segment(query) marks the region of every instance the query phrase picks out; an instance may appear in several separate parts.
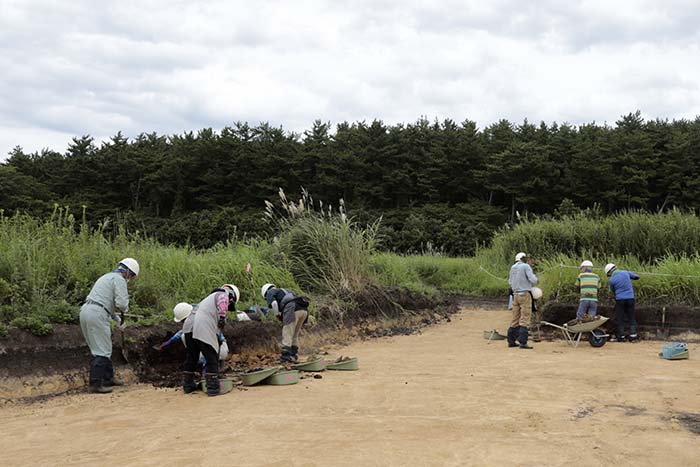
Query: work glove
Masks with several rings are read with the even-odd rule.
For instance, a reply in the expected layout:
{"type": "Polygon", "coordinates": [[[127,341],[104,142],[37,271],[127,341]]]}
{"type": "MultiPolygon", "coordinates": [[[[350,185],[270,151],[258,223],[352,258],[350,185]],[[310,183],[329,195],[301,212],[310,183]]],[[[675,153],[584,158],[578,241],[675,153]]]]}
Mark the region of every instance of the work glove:
{"type": "Polygon", "coordinates": [[[225,317],[221,316],[220,316],[218,320],[218,328],[222,330],[224,329],[226,322],[225,317]]]}

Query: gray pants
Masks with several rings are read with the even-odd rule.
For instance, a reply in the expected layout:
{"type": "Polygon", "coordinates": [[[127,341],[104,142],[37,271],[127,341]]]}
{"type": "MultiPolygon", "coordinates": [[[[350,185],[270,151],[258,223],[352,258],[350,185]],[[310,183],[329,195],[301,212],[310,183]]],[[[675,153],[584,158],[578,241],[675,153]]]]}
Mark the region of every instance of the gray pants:
{"type": "Polygon", "coordinates": [[[298,336],[303,324],[307,317],[309,311],[301,309],[292,312],[289,314],[293,313],[294,319],[290,320],[289,324],[284,324],[282,331],[282,346],[287,347],[298,346],[298,336]]]}
{"type": "Polygon", "coordinates": [[[81,308],[80,315],[80,324],[83,335],[90,349],[92,355],[110,358],[112,353],[111,322],[111,318],[104,309],[97,305],[87,304],[81,308]]]}

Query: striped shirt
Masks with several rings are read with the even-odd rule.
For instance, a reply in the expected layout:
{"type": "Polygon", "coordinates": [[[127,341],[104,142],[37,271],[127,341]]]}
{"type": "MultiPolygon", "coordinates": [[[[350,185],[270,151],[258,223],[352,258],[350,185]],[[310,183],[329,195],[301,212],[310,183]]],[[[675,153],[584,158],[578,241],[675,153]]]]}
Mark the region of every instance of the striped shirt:
{"type": "Polygon", "coordinates": [[[576,280],[576,286],[580,288],[580,300],[597,301],[598,290],[601,284],[599,276],[591,272],[586,272],[579,274],[576,280]]]}

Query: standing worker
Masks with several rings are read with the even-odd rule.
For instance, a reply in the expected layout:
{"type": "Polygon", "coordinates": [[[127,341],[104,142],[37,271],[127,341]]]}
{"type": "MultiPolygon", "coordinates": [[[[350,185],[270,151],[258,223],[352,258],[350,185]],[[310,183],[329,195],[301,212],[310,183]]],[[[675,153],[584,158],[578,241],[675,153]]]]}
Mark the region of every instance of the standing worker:
{"type": "Polygon", "coordinates": [[[112,392],[111,386],[124,384],[114,378],[114,372],[111,359],[112,349],[112,339],[111,320],[115,320],[122,329],[125,314],[129,308],[129,301],[127,283],[138,275],[140,268],[138,262],[132,258],[125,258],[119,262],[115,270],[102,276],[96,281],[80,311],[80,322],[81,330],[93,356],[90,368],[88,393],[108,393],[112,392]]]}
{"type": "Polygon", "coordinates": [[[590,260],[584,260],[580,266],[581,272],[578,276],[575,284],[580,290],[580,301],[576,315],[576,319],[581,319],[587,314],[593,316],[597,316],[598,298],[598,290],[601,284],[599,276],[592,272],[593,264],[590,260]]]}
{"type": "Polygon", "coordinates": [[[629,341],[634,342],[638,340],[635,309],[634,291],[631,280],[638,280],[639,276],[632,272],[623,270],[618,270],[615,264],[610,263],[605,266],[605,272],[609,279],[609,286],[615,297],[616,325],[616,342],[624,342],[626,339],[624,332],[626,322],[629,327],[629,341]]]}
{"type": "Polygon", "coordinates": [[[261,290],[261,294],[278,319],[282,321],[283,325],[282,336],[282,347],[280,360],[284,362],[294,362],[298,361],[298,337],[302,326],[308,319],[309,298],[297,296],[295,293],[285,289],[278,288],[273,284],[269,283],[264,285],[261,290]]]}
{"type": "Polygon", "coordinates": [[[186,360],[184,365],[183,384],[184,393],[190,393],[196,390],[194,375],[195,368],[199,358],[199,353],[203,354],[206,361],[205,367],[206,375],[206,388],[208,396],[215,396],[220,394],[218,357],[220,341],[218,335],[222,333],[225,326],[228,311],[235,311],[235,306],[240,297],[239,289],[234,284],[225,284],[215,290],[198,304],[190,322],[185,322],[183,328],[187,350],[186,360]]]}
{"type": "Polygon", "coordinates": [[[508,347],[514,347],[518,346],[522,349],[532,349],[533,347],[528,345],[528,327],[530,324],[532,313],[533,299],[531,293],[532,288],[537,284],[538,279],[528,261],[528,254],[521,252],[516,255],[516,261],[510,269],[509,280],[510,287],[513,291],[513,298],[512,319],[507,333],[508,347]]]}

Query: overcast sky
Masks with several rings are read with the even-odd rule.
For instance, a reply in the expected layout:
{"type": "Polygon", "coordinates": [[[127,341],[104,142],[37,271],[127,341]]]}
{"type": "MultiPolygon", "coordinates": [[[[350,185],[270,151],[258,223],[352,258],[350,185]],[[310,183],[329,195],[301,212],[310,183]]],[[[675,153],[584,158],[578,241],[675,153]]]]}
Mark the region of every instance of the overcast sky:
{"type": "Polygon", "coordinates": [[[621,115],[640,109],[646,118],[693,118],[700,113],[700,3],[694,0],[604,1],[413,1],[162,1],[0,0],[0,159],[17,144],[30,152],[46,147],[64,152],[72,136],[90,134],[100,141],[121,131],[130,138],[147,131],[170,134],[210,127],[218,130],[237,121],[266,122],[300,133],[316,119],[333,122],[381,119],[388,123],[411,122],[420,117],[476,121],[482,128],[500,119],[579,123],[614,123],[621,115]]]}

